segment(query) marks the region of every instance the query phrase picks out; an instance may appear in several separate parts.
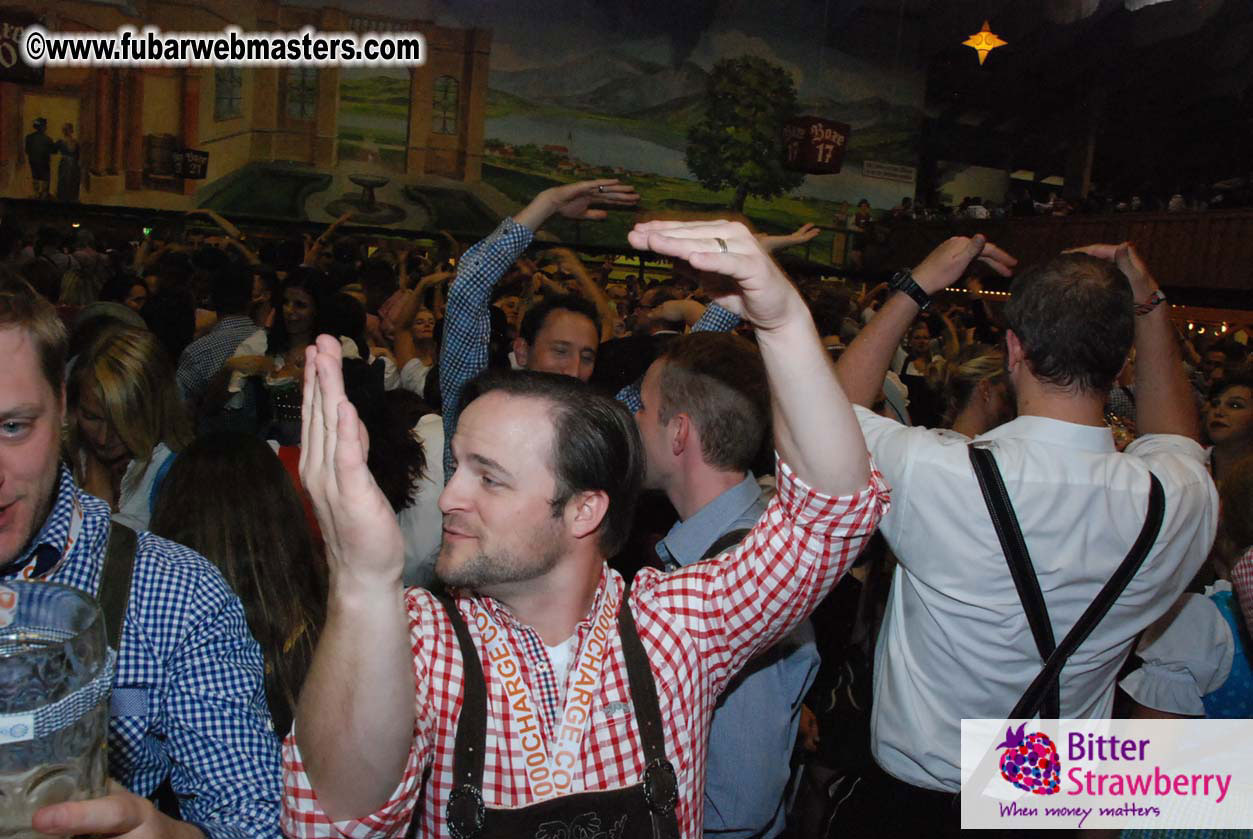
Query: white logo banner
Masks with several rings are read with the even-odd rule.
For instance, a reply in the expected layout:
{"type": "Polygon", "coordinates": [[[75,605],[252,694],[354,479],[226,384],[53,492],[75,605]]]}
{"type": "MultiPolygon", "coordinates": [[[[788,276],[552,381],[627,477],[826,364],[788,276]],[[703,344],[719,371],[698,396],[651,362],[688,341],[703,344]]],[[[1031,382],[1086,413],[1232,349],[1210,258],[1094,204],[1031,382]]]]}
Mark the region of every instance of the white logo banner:
{"type": "Polygon", "coordinates": [[[1253,825],[1253,720],[1046,720],[1020,721],[963,719],[962,724],[961,763],[961,828],[966,829],[1187,828],[1246,829],[1253,825]]]}

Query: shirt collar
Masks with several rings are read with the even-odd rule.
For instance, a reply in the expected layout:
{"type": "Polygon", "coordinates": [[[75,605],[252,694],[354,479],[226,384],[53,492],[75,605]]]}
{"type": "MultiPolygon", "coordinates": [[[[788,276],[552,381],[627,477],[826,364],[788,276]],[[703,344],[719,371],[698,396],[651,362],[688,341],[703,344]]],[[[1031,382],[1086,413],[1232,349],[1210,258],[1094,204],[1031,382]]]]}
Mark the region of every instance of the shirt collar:
{"type": "MultiPolygon", "coordinates": [[[[459,597],[475,598],[497,621],[515,630],[520,629],[533,630],[529,626],[518,621],[505,604],[489,596],[478,595],[468,589],[458,589],[455,594],[459,597]]],[[[607,596],[608,588],[611,583],[608,572],[608,565],[602,562],[602,570],[596,593],[587,614],[576,626],[575,634],[579,635],[591,626],[602,605],[603,599],[607,596]]]]}
{"type": "Polygon", "coordinates": [[[1107,453],[1116,451],[1112,435],[1107,427],[1084,425],[1041,416],[1020,416],[977,437],[975,441],[986,440],[1024,438],[1068,448],[1100,453],[1107,453]]]}
{"type": "Polygon", "coordinates": [[[51,510],[37,534],[28,544],[22,554],[6,567],[0,568],[0,575],[25,567],[36,550],[44,544],[60,553],[65,547],[69,532],[75,496],[78,491],[68,467],[61,463],[59,470],[56,494],[51,510]]]}
{"type": "Polygon", "coordinates": [[[700,561],[708,549],[727,529],[728,525],[743,516],[761,498],[761,488],[750,471],[741,482],[726,490],[687,519],[676,523],[657,546],[658,554],[664,552],[675,561],[684,566],[700,561]]]}

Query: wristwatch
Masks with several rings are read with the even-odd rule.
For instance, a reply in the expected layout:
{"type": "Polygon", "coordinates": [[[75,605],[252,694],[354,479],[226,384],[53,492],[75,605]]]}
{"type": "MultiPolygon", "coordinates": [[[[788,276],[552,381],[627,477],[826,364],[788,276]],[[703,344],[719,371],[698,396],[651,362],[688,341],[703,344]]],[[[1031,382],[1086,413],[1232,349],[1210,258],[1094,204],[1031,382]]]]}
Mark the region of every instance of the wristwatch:
{"type": "Polygon", "coordinates": [[[921,310],[926,310],[933,299],[915,281],[909,269],[902,269],[893,276],[889,283],[889,288],[894,291],[900,291],[911,297],[919,306],[921,310]]]}

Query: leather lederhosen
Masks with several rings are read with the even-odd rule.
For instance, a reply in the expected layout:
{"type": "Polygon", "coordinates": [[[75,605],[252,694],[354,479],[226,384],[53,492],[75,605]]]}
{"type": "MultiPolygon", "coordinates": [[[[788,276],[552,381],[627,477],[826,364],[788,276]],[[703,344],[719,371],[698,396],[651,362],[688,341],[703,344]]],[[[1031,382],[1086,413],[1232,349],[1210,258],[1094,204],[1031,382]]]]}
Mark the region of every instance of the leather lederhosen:
{"type": "MultiPolygon", "coordinates": [[[[665,755],[663,729],[654,680],[626,598],[619,609],[618,621],[632,701],[644,753],[646,767],[639,783],[622,789],[574,793],[514,809],[485,808],[481,794],[486,744],[487,697],[481,662],[464,620],[452,599],[440,596],[457,634],[465,671],[463,704],[457,727],[454,762],[454,786],[445,809],[449,835],[455,839],[487,839],[492,836],[525,839],[567,836],[602,837],[606,839],[679,839],[676,809],[678,789],[675,771],[665,755]]],[[[409,826],[408,839],[415,836],[422,811],[419,803],[409,826]]]]}

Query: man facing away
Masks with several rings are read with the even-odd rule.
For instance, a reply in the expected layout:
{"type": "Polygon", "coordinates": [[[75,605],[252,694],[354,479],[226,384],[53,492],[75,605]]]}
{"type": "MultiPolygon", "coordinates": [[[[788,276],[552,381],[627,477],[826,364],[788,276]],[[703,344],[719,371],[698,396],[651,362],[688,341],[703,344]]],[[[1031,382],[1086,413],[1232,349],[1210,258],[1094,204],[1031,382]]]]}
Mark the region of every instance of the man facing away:
{"type": "MultiPolygon", "coordinates": [[[[1138,634],[1170,606],[1204,560],[1216,533],[1217,497],[1196,437],[1197,419],[1163,294],[1132,246],[1125,244],[1091,246],[1050,258],[1015,277],[1006,309],[1006,356],[1018,417],[975,438],[971,445],[989,450],[998,465],[1059,645],[1136,542],[1149,508],[1151,472],[1163,486],[1166,512],[1156,539],[1135,576],[1060,672],[1060,716],[1067,718],[1107,718],[1111,712],[1116,677],[1138,634]],[[1139,438],[1119,454],[1102,415],[1106,396],[1134,344],[1139,438]]],[[[837,368],[874,457],[892,484],[894,503],[881,528],[898,561],[875,659],[872,749],[882,773],[864,781],[849,803],[877,829],[936,834],[957,830],[953,796],[960,783],[960,721],[964,718],[1006,719],[1044,664],[975,474],[967,443],[882,419],[862,407],[873,399],[898,341],[929,298],[958,279],[976,257],[1006,276],[1017,261],[978,236],[948,239],[911,272],[896,276],[893,295],[840,358],[837,368]]]]}
{"type": "Polygon", "coordinates": [[[46,134],[47,120],[43,117],[37,117],[33,123],[33,130],[24,138],[24,150],[31,172],[34,197],[38,199],[50,199],[51,165],[51,156],[57,149],[57,143],[46,134]]]}
{"type": "MultiPolygon", "coordinates": [[[[109,727],[109,794],[101,799],[54,805],[35,813],[34,829],[53,835],[102,835],[132,839],[227,839],[278,838],[279,754],[265,702],[262,653],[248,631],[242,606],[215,567],[193,551],[145,532],[138,534],[113,683],[109,727]],[[183,822],[161,814],[147,799],[166,779],[177,798],[183,822]]],[[[0,586],[7,579],[37,579],[70,585],[97,596],[103,578],[119,569],[104,567],[112,526],[108,504],[81,491],[60,460],[67,336],[53,306],[21,283],[0,287],[0,438],[0,586]]]]}
{"type": "Polygon", "coordinates": [[[302,471],[327,539],[331,589],[328,617],[285,752],[285,829],[291,836],[384,836],[409,828],[410,836],[518,836],[545,831],[695,837],[701,835],[706,738],[717,696],[743,665],[803,620],[861,550],[887,503],[885,488],[871,468],[853,418],[800,296],[747,230],[740,224],[652,222],[633,229],[630,243],[732,278],[720,302],[756,325],[771,389],[778,465],[778,492],[742,545],[706,562],[667,574],[645,568],[635,579],[628,599],[621,580],[605,563],[625,537],[642,471],[639,436],[628,412],[570,377],[521,372],[487,379],[463,413],[452,445],[457,463],[441,497],[445,536],[436,571],[456,598],[441,602],[427,590],[402,590],[403,546],[393,515],[366,470],[361,426],[343,396],[337,344],[324,335],[307,354],[302,471]]]}
{"type": "MultiPolygon", "coordinates": [[[[759,520],[767,505],[761,489],[750,469],[764,438],[769,410],[766,375],[759,353],[748,340],[726,333],[700,332],[678,338],[648,369],[641,388],[642,403],[635,415],[646,457],[645,488],[664,490],[680,518],[657,546],[657,553],[669,569],[692,566],[728,542],[733,545],[759,520]]],[[[747,664],[720,697],[710,733],[705,794],[705,837],[775,837],[785,826],[784,798],[803,697],[812,683],[820,662],[811,627],[807,619],[771,649],[747,664]]]]}

